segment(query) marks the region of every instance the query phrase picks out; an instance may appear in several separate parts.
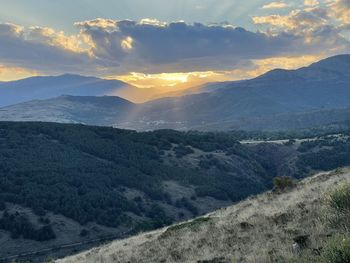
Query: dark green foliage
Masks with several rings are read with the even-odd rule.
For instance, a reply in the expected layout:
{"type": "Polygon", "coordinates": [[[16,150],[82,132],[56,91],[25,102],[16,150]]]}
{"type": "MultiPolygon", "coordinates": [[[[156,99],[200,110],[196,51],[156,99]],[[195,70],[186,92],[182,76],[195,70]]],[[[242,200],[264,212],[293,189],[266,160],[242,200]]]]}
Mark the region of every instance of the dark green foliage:
{"type": "Polygon", "coordinates": [[[89,235],[89,231],[87,229],[83,229],[82,231],[81,229],[80,235],[81,237],[85,237],[89,235]]]}
{"type": "Polygon", "coordinates": [[[283,176],[281,177],[275,177],[273,181],[274,186],[274,190],[277,191],[283,191],[287,189],[289,189],[295,186],[295,184],[293,178],[287,176],[283,176]]]}
{"type": "Polygon", "coordinates": [[[187,146],[185,146],[181,144],[180,145],[174,148],[175,154],[177,158],[180,158],[189,154],[194,153],[193,149],[187,146]]]}
{"type": "Polygon", "coordinates": [[[329,208],[326,214],[327,215],[326,219],[327,219],[330,226],[334,227],[341,228],[348,231],[350,228],[350,185],[348,184],[331,192],[328,197],[328,206],[329,208]]]}
{"type": "Polygon", "coordinates": [[[7,209],[6,208],[6,206],[5,202],[0,200],[0,211],[3,210],[7,209]]]}
{"type": "Polygon", "coordinates": [[[18,238],[22,237],[25,239],[30,239],[38,241],[45,241],[57,238],[56,237],[51,225],[46,225],[40,228],[36,229],[32,223],[28,219],[25,215],[19,214],[20,213],[11,214],[5,211],[0,221],[0,229],[2,229],[10,232],[12,238],[18,238]]]}
{"type": "Polygon", "coordinates": [[[180,208],[184,208],[191,212],[194,216],[197,216],[198,214],[198,210],[187,198],[183,197],[183,198],[176,200],[175,205],[176,207],[180,208]]]}
{"type": "Polygon", "coordinates": [[[200,160],[199,165],[200,168],[210,170],[208,169],[215,168],[220,171],[224,172],[228,172],[230,170],[230,166],[222,162],[210,154],[211,155],[208,155],[204,158],[200,160]]]}
{"type": "Polygon", "coordinates": [[[322,257],[322,262],[327,263],[350,263],[350,237],[348,236],[336,236],[327,242],[325,247],[322,252],[321,259],[322,257]]]}
{"type": "MultiPolygon", "coordinates": [[[[115,129],[106,127],[95,127],[79,125],[69,125],[50,123],[22,123],[0,122],[0,202],[11,202],[32,208],[38,216],[43,217],[47,211],[62,214],[82,224],[93,222],[112,227],[123,225],[137,229],[157,227],[170,223],[173,219],[168,216],[167,211],[153,204],[157,201],[173,205],[171,198],[163,188],[163,181],[172,180],[184,185],[195,187],[198,197],[210,196],[219,199],[237,201],[248,196],[266,190],[271,184],[271,177],[266,169],[260,164],[255,155],[249,148],[242,145],[236,140],[239,136],[233,133],[220,133],[182,132],[167,130],[139,133],[132,131],[115,129]],[[165,164],[162,153],[173,148],[181,155],[191,153],[194,147],[208,153],[201,166],[214,169],[198,169],[165,164]],[[229,165],[221,160],[217,160],[210,152],[224,152],[239,162],[239,169],[229,165]],[[134,189],[143,193],[147,202],[142,198],[126,199],[127,189],[134,189]],[[141,223],[129,215],[134,214],[145,219],[141,223]],[[250,171],[250,176],[245,175],[246,170],[250,171]]],[[[186,200],[181,206],[196,215],[196,208],[191,201],[186,200]]]]}
{"type": "Polygon", "coordinates": [[[298,150],[303,153],[297,163],[299,167],[309,167],[315,170],[330,170],[345,166],[350,165],[350,139],[342,140],[335,138],[331,137],[325,138],[313,141],[303,142],[300,146],[298,150]]]}
{"type": "Polygon", "coordinates": [[[182,223],[172,226],[171,226],[160,236],[164,238],[179,230],[188,229],[192,231],[196,231],[203,225],[212,223],[213,219],[214,218],[208,217],[200,217],[188,222],[182,223]]]}
{"type": "Polygon", "coordinates": [[[39,223],[44,224],[50,224],[50,219],[48,218],[40,217],[38,220],[39,223]]]}
{"type": "Polygon", "coordinates": [[[204,186],[198,187],[195,189],[196,193],[199,197],[210,196],[215,198],[219,200],[227,200],[228,198],[227,194],[223,191],[212,186],[208,185],[209,186],[204,186]]]}
{"type": "Polygon", "coordinates": [[[149,217],[152,221],[152,227],[150,228],[159,228],[164,226],[169,225],[173,222],[173,218],[169,217],[165,212],[159,205],[155,204],[153,205],[152,205],[150,210],[146,213],[147,217],[149,217]]]}
{"type": "Polygon", "coordinates": [[[350,185],[346,185],[332,192],[329,197],[329,203],[330,207],[337,211],[341,213],[350,213],[350,185]]]}
{"type": "Polygon", "coordinates": [[[284,143],[284,145],[289,146],[291,146],[295,144],[296,140],[295,139],[292,139],[288,140],[288,141],[284,143]]]}

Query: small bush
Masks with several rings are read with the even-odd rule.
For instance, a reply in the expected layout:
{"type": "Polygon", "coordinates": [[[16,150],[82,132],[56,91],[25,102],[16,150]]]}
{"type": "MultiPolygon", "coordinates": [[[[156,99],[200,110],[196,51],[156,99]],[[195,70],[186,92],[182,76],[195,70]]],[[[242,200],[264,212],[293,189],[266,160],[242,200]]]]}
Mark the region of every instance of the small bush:
{"type": "Polygon", "coordinates": [[[291,139],[283,144],[286,146],[291,146],[295,144],[296,142],[296,140],[292,139],[291,139]]]}
{"type": "Polygon", "coordinates": [[[335,227],[338,229],[350,230],[350,185],[346,185],[339,188],[330,193],[327,200],[328,202],[328,209],[326,214],[327,216],[326,220],[327,220],[330,226],[335,227]]]}
{"type": "Polygon", "coordinates": [[[89,231],[86,229],[82,229],[80,233],[81,238],[82,237],[85,237],[89,235],[89,231]]]}
{"type": "MultiPolygon", "coordinates": [[[[6,210],[6,206],[5,202],[4,202],[0,200],[0,210],[6,210]]],[[[0,261],[0,263],[1,263],[1,262],[0,261]]]]}
{"type": "Polygon", "coordinates": [[[322,253],[322,261],[325,263],[350,263],[350,237],[347,237],[337,236],[328,241],[322,253]]]}
{"type": "Polygon", "coordinates": [[[295,186],[295,182],[294,182],[293,178],[287,176],[283,176],[281,177],[275,177],[273,181],[274,187],[274,191],[283,191],[287,189],[293,188],[295,186]]]}
{"type": "Polygon", "coordinates": [[[207,223],[210,224],[213,222],[213,218],[209,217],[200,217],[193,220],[168,227],[167,230],[160,236],[163,238],[167,237],[178,231],[185,229],[189,229],[191,231],[198,231],[200,227],[207,223]]]}
{"type": "Polygon", "coordinates": [[[182,158],[182,157],[187,155],[190,154],[194,153],[194,150],[191,148],[187,146],[185,146],[181,144],[180,145],[174,148],[175,154],[177,158],[182,158]]]}
{"type": "Polygon", "coordinates": [[[346,185],[332,192],[329,196],[329,206],[338,212],[343,213],[349,213],[350,211],[350,184],[348,185],[346,185]]]}

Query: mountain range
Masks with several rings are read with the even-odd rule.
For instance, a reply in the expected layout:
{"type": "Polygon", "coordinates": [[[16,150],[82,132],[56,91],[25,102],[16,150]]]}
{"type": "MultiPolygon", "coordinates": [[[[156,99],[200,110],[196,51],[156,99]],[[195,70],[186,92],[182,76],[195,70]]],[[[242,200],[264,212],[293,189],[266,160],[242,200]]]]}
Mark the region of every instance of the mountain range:
{"type": "MultiPolygon", "coordinates": [[[[79,123],[111,126],[141,130],[163,129],[167,128],[185,130],[193,129],[204,130],[226,130],[235,129],[258,130],[274,130],[308,128],[350,120],[350,55],[338,55],[318,62],[306,67],[295,70],[289,70],[277,69],[250,80],[216,83],[212,83],[193,89],[194,94],[175,97],[169,97],[136,104],[117,97],[96,97],[102,95],[116,95],[115,90],[118,82],[120,89],[133,89],[122,82],[101,80],[94,78],[87,78],[85,84],[74,82],[78,79],[85,78],[69,75],[53,78],[50,85],[50,77],[45,77],[45,87],[54,87],[55,92],[46,91],[41,93],[42,88],[37,88],[28,96],[24,92],[21,98],[30,100],[30,96],[37,99],[1,108],[0,113],[0,120],[29,121],[49,121],[79,123]],[[55,96],[65,94],[70,96],[55,96]]],[[[1,97],[1,101],[5,101],[6,97],[18,95],[19,87],[29,87],[34,80],[38,83],[39,77],[15,82],[13,92],[1,97]]]]}

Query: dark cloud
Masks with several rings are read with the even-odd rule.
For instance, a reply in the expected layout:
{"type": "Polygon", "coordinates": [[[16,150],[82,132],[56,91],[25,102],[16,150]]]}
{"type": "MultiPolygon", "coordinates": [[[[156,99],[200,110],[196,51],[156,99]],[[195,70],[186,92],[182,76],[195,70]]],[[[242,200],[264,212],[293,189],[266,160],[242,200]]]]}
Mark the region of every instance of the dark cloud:
{"type": "Polygon", "coordinates": [[[36,70],[43,72],[63,72],[68,71],[77,72],[83,65],[91,63],[91,59],[87,53],[69,48],[69,42],[74,40],[65,39],[62,34],[56,34],[53,30],[42,28],[40,31],[39,28],[32,28],[28,30],[16,25],[10,24],[0,24],[0,64],[25,68],[36,70]]]}
{"type": "Polygon", "coordinates": [[[103,19],[98,19],[75,23],[81,32],[69,37],[62,32],[56,32],[49,28],[36,27],[25,29],[15,25],[7,24],[0,24],[0,64],[13,65],[46,72],[70,72],[95,74],[124,74],[130,72],[142,72],[146,73],[221,70],[230,70],[241,67],[253,60],[275,57],[313,54],[329,48],[337,48],[337,45],[347,43],[338,39],[338,32],[324,22],[326,17],[322,10],[314,9],[313,13],[301,12],[284,17],[265,17],[265,22],[270,24],[276,19],[284,22],[288,29],[273,33],[251,32],[239,27],[234,27],[227,24],[205,25],[200,23],[190,24],[183,22],[166,23],[150,19],[144,19],[139,22],[127,20],[119,21],[103,19]],[[310,34],[303,34],[302,30],[297,34],[292,25],[299,22],[305,32],[314,25],[315,29],[312,35],[314,41],[310,41],[310,34]],[[319,21],[323,22],[322,27],[318,26],[319,21]],[[328,36],[328,40],[324,42],[324,36],[328,36]]]}
{"type": "Polygon", "coordinates": [[[168,24],[153,20],[148,20],[139,22],[131,21],[107,21],[99,20],[81,22],[77,24],[82,30],[82,34],[88,37],[93,44],[92,52],[99,59],[105,62],[110,66],[121,65],[120,71],[160,72],[207,70],[211,69],[222,70],[231,69],[247,60],[258,59],[295,53],[300,53],[305,45],[303,37],[283,33],[276,35],[270,35],[258,32],[254,33],[241,28],[228,25],[204,25],[199,23],[189,24],[182,22],[174,22],[168,24]],[[125,49],[121,43],[127,38],[131,39],[130,49],[125,49]],[[295,51],[296,46],[301,48],[295,51]]]}

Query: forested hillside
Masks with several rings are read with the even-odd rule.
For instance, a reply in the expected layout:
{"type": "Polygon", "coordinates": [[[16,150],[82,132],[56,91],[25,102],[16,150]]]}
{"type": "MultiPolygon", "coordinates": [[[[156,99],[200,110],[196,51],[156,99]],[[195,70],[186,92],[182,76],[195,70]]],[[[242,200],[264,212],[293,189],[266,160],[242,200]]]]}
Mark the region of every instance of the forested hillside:
{"type": "Polygon", "coordinates": [[[276,134],[236,132],[218,133],[182,132],[167,130],[140,133],[129,130],[68,124],[1,122],[0,127],[0,229],[11,234],[11,238],[21,238],[38,242],[45,240],[60,240],[63,229],[53,215],[62,216],[78,225],[73,229],[81,229],[81,233],[74,234],[81,239],[88,238],[88,233],[95,229],[91,224],[109,228],[115,233],[131,233],[157,228],[200,215],[231,204],[252,195],[271,189],[274,176],[291,176],[299,179],[314,171],[331,169],[350,164],[349,153],[350,143],[347,131],[337,135],[321,135],[325,131],[313,132],[319,138],[286,141],[282,143],[269,142],[269,138],[280,138],[303,137],[313,133],[309,131],[298,133],[280,133],[276,134]],[[240,140],[255,139],[264,138],[267,142],[240,144],[240,140]],[[14,205],[22,207],[20,214],[14,205]],[[23,208],[33,210],[33,215],[23,208]],[[333,155],[329,161],[325,161],[329,155],[333,155]]]}
{"type": "Polygon", "coordinates": [[[328,173],[322,173],[303,180],[296,185],[281,192],[268,192],[245,200],[239,203],[198,218],[168,227],[129,238],[115,241],[73,256],[55,261],[61,263],[119,263],[123,262],[154,263],[182,263],[186,262],[207,263],[230,263],[234,262],[251,263],[291,262],[300,263],[348,263],[350,258],[349,208],[350,174],[348,169],[339,169],[328,173]]]}
{"type": "MultiPolygon", "coordinates": [[[[115,227],[124,224],[131,226],[137,222],[128,213],[147,219],[138,221],[137,226],[157,227],[170,223],[174,220],[154,201],[160,201],[175,206],[175,201],[163,186],[163,181],[175,181],[182,185],[193,186],[197,195],[204,196],[211,196],[218,199],[236,201],[250,194],[266,190],[271,179],[265,169],[254,159],[254,155],[229,135],[216,134],[183,133],[171,131],[161,131],[149,133],[138,133],[131,131],[86,126],[37,123],[0,123],[0,141],[1,201],[15,203],[30,207],[37,211],[46,210],[62,214],[83,224],[92,221],[105,225],[115,227]],[[179,159],[193,152],[192,147],[206,152],[219,151],[226,151],[230,158],[236,159],[234,164],[224,164],[210,154],[201,157],[198,167],[181,166],[165,161],[173,156],[169,151],[173,150],[174,158],[179,159]],[[132,199],[126,197],[127,189],[137,190],[141,194],[132,199]],[[141,196],[146,196],[150,203],[146,203],[141,196]]],[[[190,200],[183,201],[188,208],[192,208],[190,200]]]]}

